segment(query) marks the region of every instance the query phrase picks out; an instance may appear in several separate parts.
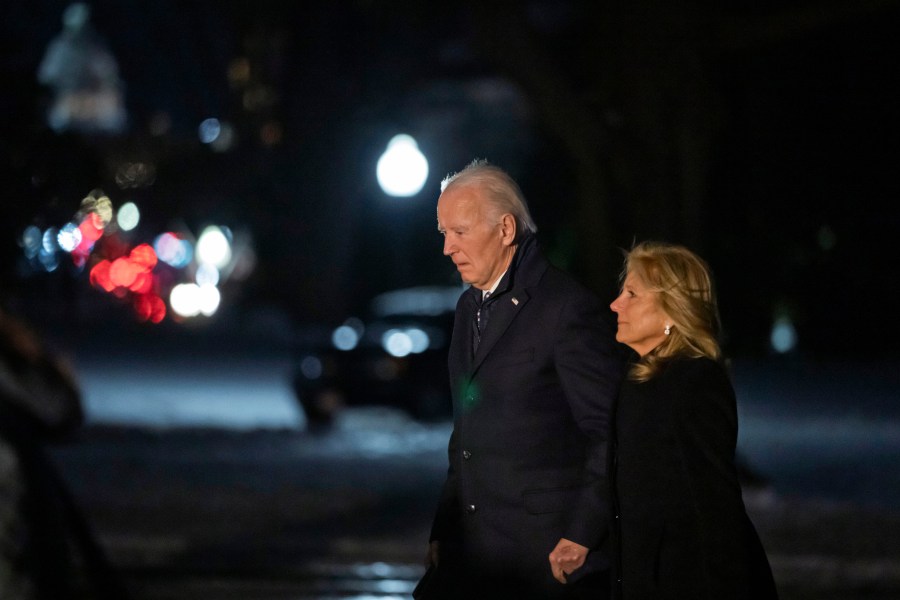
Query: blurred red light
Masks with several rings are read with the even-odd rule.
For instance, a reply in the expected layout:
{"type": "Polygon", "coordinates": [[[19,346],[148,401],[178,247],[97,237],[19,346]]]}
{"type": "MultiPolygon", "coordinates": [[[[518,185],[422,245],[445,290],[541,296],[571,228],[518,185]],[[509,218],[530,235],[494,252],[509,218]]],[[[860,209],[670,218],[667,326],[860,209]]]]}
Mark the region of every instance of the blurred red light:
{"type": "Polygon", "coordinates": [[[110,278],[113,284],[119,287],[130,287],[134,282],[141,269],[128,259],[124,257],[120,257],[112,262],[109,271],[110,278]]]}
{"type": "Polygon", "coordinates": [[[130,260],[142,266],[148,271],[154,268],[158,261],[156,253],[149,244],[144,243],[137,246],[130,251],[130,260]]]}
{"type": "Polygon", "coordinates": [[[107,260],[102,260],[93,267],[90,272],[90,280],[91,284],[107,292],[111,292],[116,286],[112,281],[110,275],[110,262],[107,260]]]}
{"type": "Polygon", "coordinates": [[[147,294],[153,289],[154,279],[153,275],[148,272],[137,272],[134,282],[131,285],[127,286],[132,292],[139,294],[147,294]]]}
{"type": "Polygon", "coordinates": [[[166,312],[166,308],[165,304],[161,298],[154,294],[141,294],[134,297],[134,309],[138,316],[143,321],[149,321],[156,324],[160,322],[165,318],[166,312]]]}
{"type": "Polygon", "coordinates": [[[96,227],[92,219],[86,217],[79,226],[82,234],[82,245],[90,245],[102,236],[103,230],[96,227]]]}
{"type": "Polygon", "coordinates": [[[150,321],[154,323],[159,323],[166,317],[166,306],[164,301],[158,296],[151,296],[152,301],[153,311],[150,317],[150,321]]]}

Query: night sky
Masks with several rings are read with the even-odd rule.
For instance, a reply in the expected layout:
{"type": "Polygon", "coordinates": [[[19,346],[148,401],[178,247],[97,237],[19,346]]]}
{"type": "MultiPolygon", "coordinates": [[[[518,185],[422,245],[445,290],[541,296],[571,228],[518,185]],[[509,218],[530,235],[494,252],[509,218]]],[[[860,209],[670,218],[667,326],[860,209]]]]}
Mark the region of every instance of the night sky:
{"type": "Polygon", "coordinates": [[[337,322],[379,292],[403,286],[456,283],[435,228],[434,209],[441,178],[477,157],[489,158],[519,179],[539,227],[539,239],[552,259],[611,300],[623,248],[635,240],[658,238],[687,244],[709,260],[718,282],[728,352],[765,355],[773,321],[783,315],[797,327],[800,354],[813,357],[897,356],[899,279],[896,240],[900,227],[897,180],[900,84],[896,63],[900,2],[789,2],[683,3],[641,0],[624,9],[602,2],[378,2],[146,2],[108,0],[92,3],[91,21],[117,61],[130,122],[126,133],[101,137],[54,133],[43,121],[50,94],[35,78],[47,45],[60,32],[65,1],[4,2],[0,64],[4,85],[0,103],[0,182],[3,186],[2,301],[43,322],[94,320],[99,306],[127,321],[129,312],[91,288],[84,271],[32,272],[24,266],[16,239],[27,225],[59,226],[74,213],[87,191],[102,187],[116,205],[134,199],[144,215],[136,241],[179,226],[196,232],[207,223],[223,223],[252,240],[257,265],[248,278],[223,290],[223,311],[206,326],[253,322],[249,315],[273,311],[296,325],[337,322]],[[410,199],[389,199],[375,183],[374,164],[390,137],[401,132],[415,135],[432,168],[424,191],[410,199]],[[209,116],[230,122],[237,133],[236,144],[222,153],[200,143],[196,127],[209,116]],[[153,183],[125,190],[114,181],[119,164],[142,160],[156,170],[153,183]],[[229,75],[240,63],[249,66],[249,79],[237,84],[229,75]]]}

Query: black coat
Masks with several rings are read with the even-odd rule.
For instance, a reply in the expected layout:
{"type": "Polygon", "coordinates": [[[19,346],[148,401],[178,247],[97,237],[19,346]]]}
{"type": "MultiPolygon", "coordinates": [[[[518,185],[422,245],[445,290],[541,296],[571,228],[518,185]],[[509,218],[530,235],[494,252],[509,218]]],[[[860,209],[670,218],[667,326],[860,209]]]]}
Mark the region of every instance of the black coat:
{"type": "Polygon", "coordinates": [[[624,382],[616,409],[613,455],[613,489],[617,516],[614,529],[616,595],[624,600],[677,599],[708,600],[765,599],[777,597],[768,562],[756,532],[745,511],[735,463],[737,420],[735,394],[723,365],[705,358],[670,360],[660,373],[646,383],[624,382]]]}
{"type": "MultiPolygon", "coordinates": [[[[621,356],[599,300],[565,273],[551,266],[540,254],[532,237],[521,244],[510,268],[486,306],[491,318],[473,356],[473,324],[481,292],[471,287],[458,301],[448,363],[454,408],[454,426],[449,445],[449,471],[432,529],[432,539],[442,542],[442,562],[462,562],[461,578],[481,575],[490,580],[504,582],[502,590],[511,590],[517,581],[540,597],[552,597],[566,588],[553,580],[547,556],[562,537],[596,550],[608,535],[609,503],[606,461],[613,404],[623,372],[621,356]]],[[[597,551],[572,580],[605,570],[609,562],[597,551]]]]}

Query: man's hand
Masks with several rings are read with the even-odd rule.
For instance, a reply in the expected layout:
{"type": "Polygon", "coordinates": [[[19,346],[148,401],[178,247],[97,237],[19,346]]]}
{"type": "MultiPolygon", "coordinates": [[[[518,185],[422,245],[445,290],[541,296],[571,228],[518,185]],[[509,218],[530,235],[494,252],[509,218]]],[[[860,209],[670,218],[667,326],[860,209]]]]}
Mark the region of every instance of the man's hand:
{"type": "Polygon", "coordinates": [[[439,553],[440,545],[439,541],[431,541],[429,544],[424,563],[426,568],[433,566],[437,566],[439,562],[439,553]]]}
{"type": "Polygon", "coordinates": [[[550,565],[552,573],[555,579],[564,584],[566,583],[566,575],[570,574],[583,565],[589,550],[588,548],[572,541],[562,538],[549,556],[550,565]]]}

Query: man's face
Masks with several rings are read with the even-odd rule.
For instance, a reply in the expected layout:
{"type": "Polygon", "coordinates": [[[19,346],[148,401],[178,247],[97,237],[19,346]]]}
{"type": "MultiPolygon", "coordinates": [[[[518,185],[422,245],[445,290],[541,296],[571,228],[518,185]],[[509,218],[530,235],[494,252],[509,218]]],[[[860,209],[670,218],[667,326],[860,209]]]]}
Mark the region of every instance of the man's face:
{"type": "Polygon", "coordinates": [[[494,219],[487,209],[487,203],[481,199],[479,190],[473,186],[450,187],[442,193],[438,201],[437,211],[439,231],[444,235],[443,253],[451,258],[460,274],[463,281],[479,289],[489,289],[507,268],[514,249],[511,245],[511,240],[500,218],[494,219]]]}

